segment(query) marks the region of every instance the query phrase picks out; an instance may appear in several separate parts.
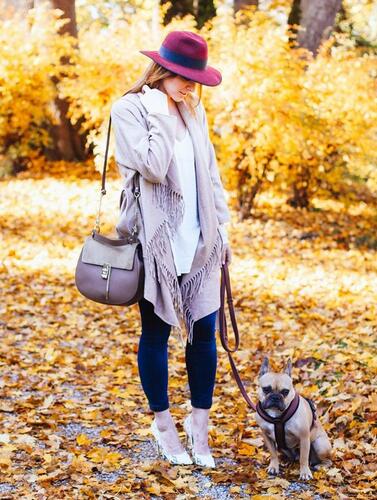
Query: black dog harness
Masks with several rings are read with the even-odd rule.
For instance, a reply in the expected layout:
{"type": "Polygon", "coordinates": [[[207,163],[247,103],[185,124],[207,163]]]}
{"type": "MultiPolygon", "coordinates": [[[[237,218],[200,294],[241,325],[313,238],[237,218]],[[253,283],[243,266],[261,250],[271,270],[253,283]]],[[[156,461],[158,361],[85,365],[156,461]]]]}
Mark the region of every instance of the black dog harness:
{"type": "MultiPolygon", "coordinates": [[[[284,452],[287,452],[290,457],[292,455],[292,451],[287,447],[285,437],[285,423],[294,415],[298,408],[300,400],[298,393],[296,391],[294,398],[288,407],[284,410],[280,416],[274,417],[270,416],[262,407],[259,401],[256,406],[256,410],[261,417],[268,422],[274,424],[275,437],[278,449],[284,452]]],[[[301,396],[307,400],[310,406],[312,413],[312,421],[310,429],[312,428],[317,417],[316,414],[316,408],[314,403],[311,399],[301,396]]]]}

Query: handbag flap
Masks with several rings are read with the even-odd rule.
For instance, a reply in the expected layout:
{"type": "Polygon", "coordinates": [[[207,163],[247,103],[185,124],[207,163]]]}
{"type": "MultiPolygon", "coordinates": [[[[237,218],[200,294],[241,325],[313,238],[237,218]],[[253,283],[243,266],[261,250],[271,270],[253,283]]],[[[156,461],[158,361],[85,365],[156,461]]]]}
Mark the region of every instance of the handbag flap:
{"type": "Polygon", "coordinates": [[[102,266],[107,263],[111,265],[112,268],[126,269],[130,270],[133,268],[135,252],[139,243],[138,241],[136,242],[118,246],[107,245],[94,239],[91,235],[86,240],[83,247],[81,260],[85,263],[102,266]]]}

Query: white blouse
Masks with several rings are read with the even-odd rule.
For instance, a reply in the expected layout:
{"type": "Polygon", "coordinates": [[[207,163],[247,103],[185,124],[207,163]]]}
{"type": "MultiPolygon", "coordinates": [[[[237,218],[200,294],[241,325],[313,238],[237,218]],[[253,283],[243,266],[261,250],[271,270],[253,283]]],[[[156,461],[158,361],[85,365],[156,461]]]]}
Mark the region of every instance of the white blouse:
{"type": "MultiPolygon", "coordinates": [[[[186,126],[185,137],[180,141],[175,138],[175,152],[180,180],[180,184],[182,191],[185,204],[185,211],[183,219],[173,239],[169,237],[171,244],[173,255],[178,276],[184,273],[190,272],[193,260],[200,234],[200,225],[198,211],[196,179],[193,144],[189,131],[186,126]]],[[[166,93],[155,93],[151,100],[148,93],[151,90],[149,86],[145,84],[142,89],[145,93],[141,97],[144,105],[149,112],[156,112],[164,114],[169,114],[169,112],[166,93]]],[[[224,244],[228,242],[228,238],[226,226],[227,223],[219,224],[219,230],[224,244]]]]}
{"type": "Polygon", "coordinates": [[[191,268],[200,235],[200,223],[199,219],[195,168],[194,157],[194,151],[191,136],[186,126],[184,139],[180,140],[176,139],[174,148],[178,169],[179,178],[185,205],[185,210],[182,222],[178,227],[173,239],[170,238],[177,274],[178,276],[184,273],[189,273],[191,268]]]}

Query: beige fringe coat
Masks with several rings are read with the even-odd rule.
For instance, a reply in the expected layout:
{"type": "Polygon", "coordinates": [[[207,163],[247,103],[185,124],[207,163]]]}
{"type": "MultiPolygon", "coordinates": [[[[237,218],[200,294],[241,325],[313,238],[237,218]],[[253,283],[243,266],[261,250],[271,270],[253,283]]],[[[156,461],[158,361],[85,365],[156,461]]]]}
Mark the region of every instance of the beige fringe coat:
{"type": "MultiPolygon", "coordinates": [[[[178,282],[169,236],[173,237],[184,213],[184,204],[174,152],[177,116],[154,112],[148,113],[139,98],[140,93],[129,93],[115,101],[110,109],[115,139],[115,159],[122,178],[125,195],[116,229],[120,237],[129,233],[133,224],[136,199],[133,195],[133,176],[139,171],[141,215],[138,221],[139,237],[142,245],[145,269],[144,298],[153,303],[155,313],[164,321],[172,326],[174,332],[178,328],[183,347],[182,321],[186,328],[188,342],[192,342],[194,322],[220,308],[220,272],[223,241],[219,225],[230,221],[230,215],[217,165],[214,148],[209,137],[206,113],[201,101],[196,108],[197,118],[192,115],[183,101],[177,103],[180,113],[191,135],[194,149],[198,200],[198,208],[201,230],[200,237],[190,272],[182,275],[182,282],[178,282]]],[[[217,314],[216,329],[220,328],[217,314]]]]}

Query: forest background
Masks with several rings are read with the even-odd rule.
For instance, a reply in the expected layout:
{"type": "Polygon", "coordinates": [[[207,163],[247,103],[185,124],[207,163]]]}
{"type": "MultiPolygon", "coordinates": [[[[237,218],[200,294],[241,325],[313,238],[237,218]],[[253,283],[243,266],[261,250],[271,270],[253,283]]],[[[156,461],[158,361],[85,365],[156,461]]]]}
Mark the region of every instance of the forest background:
{"type": "MultiPolygon", "coordinates": [[[[2,345],[0,351],[2,400],[0,404],[0,467],[6,475],[0,482],[0,494],[19,496],[76,494],[79,498],[118,497],[207,498],[334,498],[372,498],[376,469],[375,459],[377,400],[376,384],[377,116],[377,0],[160,1],[2,0],[0,20],[0,189],[2,345]],[[209,472],[170,469],[164,462],[146,464],[145,457],[152,454],[146,428],[151,420],[137,375],[136,355],[140,324],[136,306],[126,310],[89,303],[74,287],[74,268],[83,242],[93,226],[97,208],[110,105],[138,79],[148,64],[140,49],[157,49],[169,30],[198,31],[208,42],[211,65],[221,70],[224,82],[216,88],[203,87],[202,96],[232,217],[228,230],[234,257],[230,269],[242,347],[234,356],[249,392],[255,394],[255,379],[263,355],[269,353],[277,370],[291,356],[297,389],[317,402],[321,419],[334,445],[334,465],[327,471],[317,470],[310,485],[297,482],[297,469],[287,469],[279,478],[269,478],[265,470],[268,457],[259,433],[230,373],[230,366],[219,344],[218,382],[212,416],[211,443],[220,468],[209,472]]],[[[184,358],[177,342],[171,341],[171,399],[174,413],[182,418],[189,407],[184,358]]],[[[112,139],[101,231],[111,232],[117,219],[121,184],[113,156],[115,143],[112,139]]]]}

